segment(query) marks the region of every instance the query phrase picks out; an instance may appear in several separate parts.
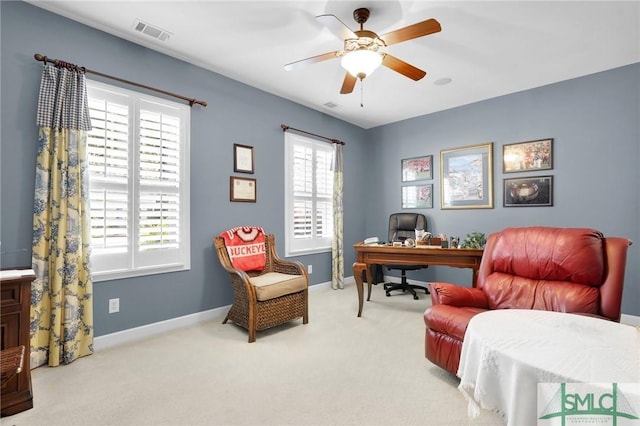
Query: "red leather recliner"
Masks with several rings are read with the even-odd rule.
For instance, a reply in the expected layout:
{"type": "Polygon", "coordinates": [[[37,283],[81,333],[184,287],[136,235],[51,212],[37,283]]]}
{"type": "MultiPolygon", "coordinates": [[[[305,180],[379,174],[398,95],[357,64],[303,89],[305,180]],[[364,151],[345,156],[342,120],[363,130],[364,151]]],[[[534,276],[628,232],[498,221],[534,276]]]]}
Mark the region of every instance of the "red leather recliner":
{"type": "Polygon", "coordinates": [[[586,314],[616,321],[620,320],[624,277],[628,247],[632,243],[628,239],[615,237],[605,238],[599,231],[583,228],[528,227],[524,228],[508,228],[489,236],[482,258],[476,288],[461,287],[453,284],[436,282],[430,284],[432,306],[423,313],[426,326],[425,355],[430,361],[455,375],[458,368],[464,335],[470,319],[478,313],[492,309],[533,309],[586,314]]]}

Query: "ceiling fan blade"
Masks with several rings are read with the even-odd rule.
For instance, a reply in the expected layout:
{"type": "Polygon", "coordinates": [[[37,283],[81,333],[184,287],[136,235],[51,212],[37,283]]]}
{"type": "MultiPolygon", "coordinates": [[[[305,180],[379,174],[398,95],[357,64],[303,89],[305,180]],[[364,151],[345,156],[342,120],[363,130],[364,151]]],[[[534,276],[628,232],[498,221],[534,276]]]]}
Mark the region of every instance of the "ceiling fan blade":
{"type": "Polygon", "coordinates": [[[285,70],[290,71],[296,68],[323,61],[335,58],[342,52],[340,51],[332,51],[334,52],[329,52],[319,55],[311,57],[294,62],[287,64],[284,67],[285,70]]]}
{"type": "Polygon", "coordinates": [[[383,65],[403,75],[416,81],[421,80],[426,74],[426,72],[407,63],[393,56],[388,54],[384,54],[382,65],[383,65]]]}
{"type": "Polygon", "coordinates": [[[334,15],[330,14],[326,14],[324,15],[320,15],[315,17],[315,19],[326,27],[334,34],[342,40],[356,38],[358,38],[356,34],[348,27],[334,15]]]}
{"type": "Polygon", "coordinates": [[[441,31],[441,27],[438,21],[434,19],[430,19],[390,32],[379,37],[379,38],[383,40],[387,46],[409,40],[431,34],[441,31]]]}
{"type": "Polygon", "coordinates": [[[340,92],[342,94],[348,94],[352,92],[355,86],[357,78],[351,75],[350,73],[346,72],[345,78],[340,92]]]}

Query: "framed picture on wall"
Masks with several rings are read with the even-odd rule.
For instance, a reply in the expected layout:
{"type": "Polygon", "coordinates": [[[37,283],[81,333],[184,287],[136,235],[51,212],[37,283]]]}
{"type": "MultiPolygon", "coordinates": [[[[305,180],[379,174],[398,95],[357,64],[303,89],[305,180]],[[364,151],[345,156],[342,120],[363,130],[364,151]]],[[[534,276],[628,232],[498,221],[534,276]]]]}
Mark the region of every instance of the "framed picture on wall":
{"type": "Polygon", "coordinates": [[[441,209],[470,209],[493,208],[493,169],[492,165],[493,151],[493,142],[489,143],[440,151],[440,161],[441,209]]]}
{"type": "Polygon", "coordinates": [[[234,172],[247,173],[253,174],[254,170],[253,147],[245,145],[234,144],[234,172]]]}
{"type": "Polygon", "coordinates": [[[553,139],[542,139],[531,141],[503,145],[503,172],[508,173],[534,171],[543,170],[549,170],[553,168],[553,139]]]}
{"type": "Polygon", "coordinates": [[[553,206],[553,176],[542,176],[519,178],[504,179],[504,207],[523,207],[546,206],[553,206]]]}
{"type": "Polygon", "coordinates": [[[230,201],[235,202],[256,202],[257,197],[256,184],[256,179],[252,178],[243,178],[231,176],[230,179],[230,201]]]}
{"type": "Polygon", "coordinates": [[[433,184],[427,184],[423,185],[410,185],[402,187],[402,209],[427,208],[433,208],[433,201],[432,197],[433,191],[433,184]]]}
{"type": "Polygon", "coordinates": [[[426,156],[403,159],[401,161],[402,182],[407,182],[431,179],[433,178],[433,156],[431,155],[426,156]]]}

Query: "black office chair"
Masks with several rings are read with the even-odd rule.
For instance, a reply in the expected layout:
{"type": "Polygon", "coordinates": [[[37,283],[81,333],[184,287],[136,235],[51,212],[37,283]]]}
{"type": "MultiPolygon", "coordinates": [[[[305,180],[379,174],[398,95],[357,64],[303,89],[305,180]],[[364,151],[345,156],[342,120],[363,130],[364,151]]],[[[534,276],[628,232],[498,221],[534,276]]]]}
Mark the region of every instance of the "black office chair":
{"type": "MultiPolygon", "coordinates": [[[[427,231],[427,220],[424,215],[417,213],[395,213],[390,215],[388,235],[389,241],[400,241],[404,242],[407,238],[415,239],[415,229],[422,229],[427,231]]],[[[414,299],[418,300],[419,298],[415,290],[417,289],[424,290],[426,295],[430,293],[427,287],[407,283],[406,270],[419,270],[427,267],[427,265],[384,265],[390,270],[401,270],[401,283],[385,283],[384,288],[387,296],[390,297],[390,292],[394,290],[400,290],[411,293],[414,299]]]]}

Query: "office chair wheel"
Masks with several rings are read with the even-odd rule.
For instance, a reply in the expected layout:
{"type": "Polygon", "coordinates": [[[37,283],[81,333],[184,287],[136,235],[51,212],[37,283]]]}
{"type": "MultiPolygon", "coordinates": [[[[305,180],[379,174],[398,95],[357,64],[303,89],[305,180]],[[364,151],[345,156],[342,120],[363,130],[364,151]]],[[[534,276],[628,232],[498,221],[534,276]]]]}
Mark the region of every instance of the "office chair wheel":
{"type": "Polygon", "coordinates": [[[415,300],[419,300],[419,298],[416,293],[415,295],[414,293],[413,298],[415,300]]]}

